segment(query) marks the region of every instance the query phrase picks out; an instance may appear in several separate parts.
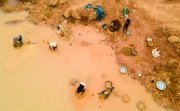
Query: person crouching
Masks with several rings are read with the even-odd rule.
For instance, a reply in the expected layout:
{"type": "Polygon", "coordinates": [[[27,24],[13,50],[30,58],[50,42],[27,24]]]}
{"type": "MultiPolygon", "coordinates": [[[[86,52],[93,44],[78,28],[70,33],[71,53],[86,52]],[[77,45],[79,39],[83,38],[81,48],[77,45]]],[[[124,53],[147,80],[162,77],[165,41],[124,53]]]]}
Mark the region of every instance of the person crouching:
{"type": "Polygon", "coordinates": [[[22,37],[23,36],[19,35],[18,36],[13,38],[13,46],[16,47],[21,47],[23,44],[22,37]]]}
{"type": "Polygon", "coordinates": [[[76,90],[77,94],[79,94],[83,95],[83,93],[84,93],[86,88],[86,84],[83,82],[81,82],[79,86],[78,86],[76,90]]]}
{"type": "Polygon", "coordinates": [[[54,50],[57,48],[57,43],[55,42],[50,42],[49,45],[49,49],[54,50]]]}

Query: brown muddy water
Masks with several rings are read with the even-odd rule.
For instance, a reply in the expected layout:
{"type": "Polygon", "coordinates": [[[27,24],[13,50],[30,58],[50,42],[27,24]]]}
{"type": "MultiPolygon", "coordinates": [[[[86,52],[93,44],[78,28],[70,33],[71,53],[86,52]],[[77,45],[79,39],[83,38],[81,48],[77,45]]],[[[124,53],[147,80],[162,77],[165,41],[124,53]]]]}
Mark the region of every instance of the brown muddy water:
{"type": "Polygon", "coordinates": [[[126,75],[121,75],[119,72],[119,66],[116,64],[114,51],[109,47],[101,42],[104,39],[105,35],[99,33],[97,29],[90,27],[78,25],[72,28],[72,40],[67,42],[61,41],[54,31],[49,27],[41,25],[34,25],[26,20],[27,14],[28,13],[23,12],[19,13],[6,14],[0,13],[0,90],[0,111],[139,111],[137,108],[137,103],[142,100],[145,104],[147,108],[143,111],[168,111],[157,104],[153,99],[150,93],[146,92],[145,88],[141,86],[138,82],[131,79],[126,75]],[[116,97],[113,93],[107,100],[103,101],[99,100],[97,93],[101,92],[104,88],[104,82],[107,80],[111,80],[115,87],[115,91],[118,91],[119,97],[116,97]],[[87,84],[87,90],[83,99],[78,99],[74,94],[76,88],[70,85],[70,81],[74,78],[83,81],[87,84]],[[23,37],[24,42],[31,41],[32,44],[27,45],[26,43],[20,48],[14,49],[12,45],[12,38],[20,33],[23,37]],[[56,41],[58,44],[58,49],[55,51],[50,51],[47,44],[42,41],[56,41]],[[123,95],[127,95],[131,98],[129,103],[124,103],[121,99],[123,95]],[[6,24],[15,21],[22,21],[12,24],[6,24]]]}

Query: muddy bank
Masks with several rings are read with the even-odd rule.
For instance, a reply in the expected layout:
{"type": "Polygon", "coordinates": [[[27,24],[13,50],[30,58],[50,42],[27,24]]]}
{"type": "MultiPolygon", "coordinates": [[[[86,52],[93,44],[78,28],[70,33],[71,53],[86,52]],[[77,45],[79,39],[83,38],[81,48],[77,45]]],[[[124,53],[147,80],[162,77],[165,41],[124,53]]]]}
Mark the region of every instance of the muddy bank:
{"type": "MultiPolygon", "coordinates": [[[[122,1],[114,0],[109,2],[105,1],[99,1],[93,0],[90,2],[93,6],[100,5],[103,7],[106,13],[106,17],[100,22],[97,22],[95,18],[94,19],[95,14],[93,10],[85,10],[84,7],[87,3],[87,1],[76,1],[66,0],[57,2],[51,4],[49,0],[41,0],[35,3],[27,3],[21,4],[17,7],[7,8],[3,7],[3,10],[7,11],[12,11],[12,9],[21,10],[25,10],[29,11],[29,15],[28,19],[36,24],[46,24],[55,28],[55,26],[60,24],[65,28],[63,33],[59,34],[59,38],[65,40],[70,40],[71,31],[68,31],[73,24],[81,24],[90,26],[94,26],[101,31],[102,24],[110,24],[111,21],[115,19],[119,19],[123,26],[125,20],[122,14],[122,10],[124,3],[130,10],[129,17],[132,21],[129,29],[131,33],[130,37],[122,33],[122,27],[119,32],[113,33],[108,30],[104,32],[106,35],[103,42],[110,46],[115,52],[116,56],[117,63],[120,65],[124,65],[128,68],[129,76],[141,82],[141,84],[145,86],[147,90],[151,92],[157,102],[164,106],[168,108],[173,108],[177,110],[179,109],[179,81],[179,65],[178,61],[180,61],[179,54],[179,43],[172,44],[167,40],[171,36],[180,36],[179,30],[179,24],[177,24],[179,20],[179,13],[175,13],[179,11],[179,3],[175,4],[162,1],[152,2],[154,1],[145,2],[140,0],[136,1],[126,1],[126,3],[122,1]],[[157,80],[163,80],[167,85],[167,89],[163,91],[158,90],[155,85],[157,80]],[[155,59],[152,55],[152,50],[157,47],[160,52],[160,57],[155,59]],[[146,40],[148,36],[152,37],[153,41],[153,47],[149,47],[146,40]],[[63,25],[64,20],[66,20],[65,25],[63,25]],[[170,9],[175,8],[174,12],[170,9]],[[151,7],[153,3],[153,9],[151,7]]],[[[90,45],[87,41],[83,41],[80,43],[84,46],[88,46],[90,45]]]]}
{"type": "Polygon", "coordinates": [[[145,89],[136,81],[131,79],[128,76],[119,74],[119,66],[116,62],[116,57],[114,51],[108,46],[102,42],[106,36],[93,27],[87,27],[80,25],[72,26],[72,35],[69,37],[72,39],[66,42],[61,40],[51,28],[43,25],[34,25],[25,20],[27,13],[23,13],[0,14],[1,22],[0,20],[0,25],[5,30],[0,34],[3,38],[1,40],[1,50],[3,54],[0,55],[0,74],[1,88],[0,95],[2,95],[0,101],[1,104],[0,109],[4,111],[8,111],[15,110],[19,111],[30,110],[37,111],[41,110],[45,111],[54,110],[83,111],[88,110],[109,111],[110,110],[117,111],[121,109],[128,111],[133,110],[138,111],[136,104],[140,101],[142,101],[146,106],[147,111],[155,110],[162,111],[166,111],[154,102],[150,93],[147,93],[145,89]],[[73,78],[86,82],[87,86],[87,91],[82,99],[78,99],[74,94],[75,88],[69,84],[73,78]],[[99,100],[98,93],[103,89],[105,80],[111,80],[115,88],[114,91],[117,93],[111,95],[108,100],[104,101],[99,100]],[[24,45],[18,49],[14,49],[10,41],[16,34],[21,34],[23,37],[24,45]],[[48,45],[43,41],[55,41],[59,44],[57,50],[53,51],[49,50],[48,45]],[[19,20],[24,20],[21,23],[14,25],[5,24],[14,19],[19,20]],[[121,99],[125,95],[131,98],[128,103],[124,103],[121,99]],[[36,44],[27,44],[28,40],[36,44]],[[136,92],[131,91],[136,89],[136,92]]]}

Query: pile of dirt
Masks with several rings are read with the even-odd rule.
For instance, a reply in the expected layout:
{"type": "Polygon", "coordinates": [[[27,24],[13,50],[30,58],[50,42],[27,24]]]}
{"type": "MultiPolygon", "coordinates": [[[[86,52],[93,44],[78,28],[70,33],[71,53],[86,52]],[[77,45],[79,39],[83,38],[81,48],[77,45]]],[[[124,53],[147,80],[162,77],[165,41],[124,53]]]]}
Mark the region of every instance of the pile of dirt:
{"type": "Polygon", "coordinates": [[[123,47],[121,50],[122,54],[123,54],[127,56],[137,56],[138,55],[137,51],[133,48],[127,47],[123,47]]]}
{"type": "MultiPolygon", "coordinates": [[[[111,0],[113,1],[109,2],[102,0],[93,0],[89,3],[93,6],[91,9],[88,10],[83,6],[87,5],[87,1],[86,0],[82,1],[63,0],[55,0],[57,1],[51,0],[20,0],[20,6],[18,7],[19,9],[29,11],[29,19],[33,22],[38,23],[43,21],[45,23],[52,26],[60,22],[61,22],[61,17],[65,17],[66,19],[71,18],[78,20],[86,21],[90,22],[91,21],[95,21],[96,19],[96,13],[94,8],[97,6],[102,6],[104,10],[106,15],[108,15],[104,20],[104,21],[108,21],[110,23],[111,20],[115,18],[119,18],[121,14],[121,13],[118,8],[118,5],[116,4],[116,0],[111,0]],[[113,11],[113,15],[112,13],[113,11]]],[[[8,6],[9,10],[11,9],[8,6]]],[[[13,8],[15,7],[10,7],[13,8]]]]}

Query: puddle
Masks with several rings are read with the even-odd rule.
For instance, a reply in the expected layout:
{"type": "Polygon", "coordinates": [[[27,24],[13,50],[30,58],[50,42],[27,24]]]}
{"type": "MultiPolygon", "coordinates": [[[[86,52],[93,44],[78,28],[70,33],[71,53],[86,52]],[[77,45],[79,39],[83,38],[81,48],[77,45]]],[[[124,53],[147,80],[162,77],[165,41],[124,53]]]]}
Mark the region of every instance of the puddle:
{"type": "Polygon", "coordinates": [[[151,94],[147,93],[144,88],[138,82],[131,79],[125,75],[119,75],[119,66],[116,64],[114,51],[110,48],[99,41],[104,40],[104,35],[99,33],[98,31],[90,27],[76,26],[73,29],[73,33],[76,37],[71,42],[73,46],[69,46],[69,43],[60,41],[55,32],[51,28],[44,26],[36,26],[25,20],[28,13],[22,12],[20,13],[16,13],[6,14],[0,13],[0,31],[1,29],[0,38],[0,85],[0,111],[120,111],[118,110],[127,111],[138,111],[137,104],[139,101],[143,101],[146,105],[146,111],[167,111],[154,102],[151,94]],[[105,102],[99,101],[97,93],[103,90],[104,82],[107,80],[112,81],[115,88],[118,92],[118,98],[112,94],[105,102]],[[75,87],[71,86],[70,81],[74,78],[84,81],[87,85],[87,91],[85,96],[81,99],[77,99],[74,95],[75,87]],[[37,44],[24,45],[18,49],[14,49],[11,42],[10,42],[13,37],[20,34],[23,36],[23,40],[36,42],[37,44]],[[42,41],[55,41],[58,43],[58,47],[56,51],[49,50],[48,45],[42,41]],[[23,20],[20,24],[12,25],[7,25],[6,22],[13,20],[23,20]],[[123,95],[127,95],[131,98],[128,103],[124,103],[121,99],[123,95]],[[91,44],[87,45],[81,45],[82,40],[91,44]],[[78,32],[83,35],[78,36],[78,32]],[[105,76],[101,77],[103,73],[105,76]]]}

